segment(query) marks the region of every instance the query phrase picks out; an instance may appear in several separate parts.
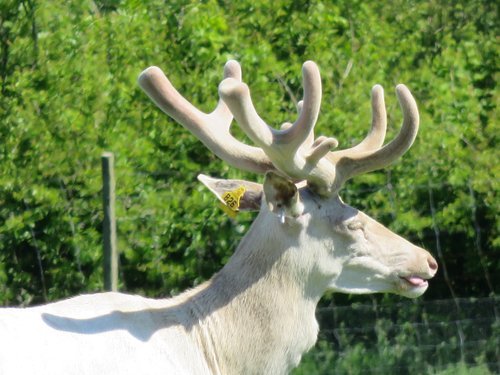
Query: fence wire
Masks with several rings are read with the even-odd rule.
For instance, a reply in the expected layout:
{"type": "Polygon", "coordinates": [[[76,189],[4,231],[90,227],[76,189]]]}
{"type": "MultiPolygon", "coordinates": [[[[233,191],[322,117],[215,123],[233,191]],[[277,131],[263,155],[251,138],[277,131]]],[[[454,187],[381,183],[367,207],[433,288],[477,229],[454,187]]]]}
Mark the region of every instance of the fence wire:
{"type": "Polygon", "coordinates": [[[323,363],[322,369],[315,372],[321,374],[411,374],[438,373],[454,367],[459,363],[466,368],[480,368],[479,373],[500,374],[500,321],[499,317],[500,297],[494,296],[486,298],[463,298],[428,301],[419,300],[385,305],[356,303],[349,306],[330,306],[317,309],[317,317],[320,324],[319,343],[305,358],[305,362],[323,363]]]}

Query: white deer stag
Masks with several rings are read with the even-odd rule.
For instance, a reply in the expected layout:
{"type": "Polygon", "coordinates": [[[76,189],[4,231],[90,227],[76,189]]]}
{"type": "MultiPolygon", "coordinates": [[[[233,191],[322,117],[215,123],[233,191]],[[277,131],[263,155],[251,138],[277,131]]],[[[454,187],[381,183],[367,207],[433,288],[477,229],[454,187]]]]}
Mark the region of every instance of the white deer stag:
{"type": "Polygon", "coordinates": [[[285,374],[298,365],[302,354],[314,345],[318,331],[314,309],[325,291],[352,293],[390,292],[412,298],[423,294],[437,270],[437,263],[427,251],[415,246],[356,209],[344,204],[337,194],[344,182],[355,175],[384,167],[407,151],[416,137],[419,119],[415,101],[406,87],[400,84],[396,90],[404,116],[402,128],[394,140],[382,147],[386,129],[386,115],[382,88],[377,85],[372,90],[372,127],[366,138],[357,146],[339,151],[330,151],[338,144],[334,138],[314,137],[313,130],[320,109],[321,81],[317,66],[308,60],[303,67],[304,96],[296,123],[283,125],[280,131],[270,128],[256,113],[247,86],[241,82],[241,71],[238,62],[230,61],[225,66],[225,78],[219,86],[220,100],[214,112],[206,114],[196,109],[177,92],[159,68],[151,66],[140,75],[139,84],[160,108],[188,129],[219,157],[236,167],[255,172],[266,172],[263,185],[241,181],[223,181],[201,176],[201,180],[220,197],[234,191],[239,192],[235,199],[238,209],[260,209],[259,215],[227,264],[210,280],[174,298],[158,300],[117,293],[86,295],[43,306],[23,309],[3,309],[0,313],[0,374],[285,374]],[[234,116],[243,130],[258,147],[248,146],[235,139],[228,130],[234,116]]]}

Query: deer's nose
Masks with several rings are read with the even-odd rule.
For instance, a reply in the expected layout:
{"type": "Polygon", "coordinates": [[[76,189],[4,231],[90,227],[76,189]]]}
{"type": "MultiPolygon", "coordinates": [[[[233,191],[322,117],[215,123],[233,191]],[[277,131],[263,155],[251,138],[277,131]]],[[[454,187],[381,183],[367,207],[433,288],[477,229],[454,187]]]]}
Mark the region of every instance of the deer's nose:
{"type": "Polygon", "coordinates": [[[438,265],[435,259],[429,254],[427,258],[427,261],[429,269],[432,271],[433,275],[437,272],[438,266],[438,265]]]}

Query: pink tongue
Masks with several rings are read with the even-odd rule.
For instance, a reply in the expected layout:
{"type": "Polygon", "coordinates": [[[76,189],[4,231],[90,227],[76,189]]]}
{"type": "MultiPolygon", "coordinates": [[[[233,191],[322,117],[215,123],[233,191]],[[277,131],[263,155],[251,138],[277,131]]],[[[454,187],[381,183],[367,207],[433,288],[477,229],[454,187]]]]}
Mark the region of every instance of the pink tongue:
{"type": "Polygon", "coordinates": [[[419,286],[425,283],[425,279],[424,281],[422,278],[415,276],[410,276],[405,278],[408,282],[415,286],[419,286]]]}

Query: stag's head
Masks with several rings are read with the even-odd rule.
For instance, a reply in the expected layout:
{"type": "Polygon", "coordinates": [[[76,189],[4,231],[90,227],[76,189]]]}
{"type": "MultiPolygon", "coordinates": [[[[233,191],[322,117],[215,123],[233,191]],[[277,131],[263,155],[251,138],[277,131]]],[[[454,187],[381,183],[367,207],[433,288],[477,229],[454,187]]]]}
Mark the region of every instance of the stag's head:
{"type": "Polygon", "coordinates": [[[308,265],[309,277],[314,277],[317,283],[335,291],[350,293],[390,292],[409,297],[418,297],[427,289],[429,280],[437,272],[437,263],[427,251],[408,242],[365,214],[343,203],[338,193],[347,180],[359,174],[383,168],[398,158],[410,148],[418,132],[419,118],[416,102],[405,85],[397,85],[396,92],[404,117],[400,133],[390,142],[383,146],[387,124],[383,90],[378,84],[372,88],[372,126],[364,140],[354,147],[333,151],[339,145],[335,138],[314,135],[314,128],[319,114],[321,98],[321,80],[318,67],[310,60],[303,65],[304,98],[298,105],[298,119],[293,123],[284,123],[279,130],[271,127],[258,115],[252,102],[248,86],[241,81],[241,70],[237,61],[229,61],[224,68],[224,79],[219,86],[220,100],[215,110],[209,114],[199,111],[178,93],[158,67],[147,68],[139,78],[140,85],[155,103],[165,112],[189,130],[220,158],[239,169],[266,174],[263,185],[241,181],[224,181],[201,176],[201,180],[220,197],[240,186],[246,188],[240,202],[240,209],[260,209],[260,215],[274,233],[274,238],[293,238],[301,249],[298,261],[308,265]],[[233,116],[242,129],[257,147],[244,144],[231,135],[229,131],[233,116]]]}

